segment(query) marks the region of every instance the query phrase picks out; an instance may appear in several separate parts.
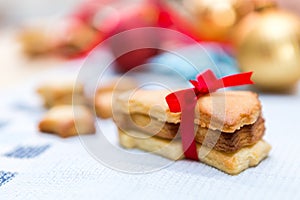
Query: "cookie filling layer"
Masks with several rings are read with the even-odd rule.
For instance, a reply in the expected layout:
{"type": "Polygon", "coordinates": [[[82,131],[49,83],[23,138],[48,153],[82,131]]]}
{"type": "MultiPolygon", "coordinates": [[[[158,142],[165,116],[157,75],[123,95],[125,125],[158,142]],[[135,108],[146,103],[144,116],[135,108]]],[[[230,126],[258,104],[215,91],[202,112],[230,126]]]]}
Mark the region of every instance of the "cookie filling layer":
{"type": "MultiPolygon", "coordinates": [[[[263,137],[265,130],[264,119],[260,116],[255,123],[250,125],[246,125],[232,133],[227,133],[215,130],[212,130],[198,126],[195,126],[195,130],[196,134],[195,137],[195,141],[209,148],[228,153],[232,153],[237,151],[244,147],[248,146],[253,145],[257,142],[263,137]]],[[[178,131],[180,124],[175,124],[166,122],[162,122],[154,118],[141,114],[137,114],[137,113],[129,115],[120,113],[115,121],[120,129],[129,130],[138,130],[153,136],[166,139],[180,139],[180,135],[178,131]]]]}

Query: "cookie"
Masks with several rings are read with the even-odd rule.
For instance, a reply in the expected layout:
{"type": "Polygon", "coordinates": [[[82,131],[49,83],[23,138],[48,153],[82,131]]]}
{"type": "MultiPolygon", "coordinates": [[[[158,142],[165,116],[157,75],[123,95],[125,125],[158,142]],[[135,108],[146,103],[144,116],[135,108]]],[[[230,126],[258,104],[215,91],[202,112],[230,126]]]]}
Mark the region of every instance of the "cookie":
{"type": "MultiPolygon", "coordinates": [[[[271,148],[269,144],[263,140],[260,140],[255,144],[249,147],[245,147],[234,153],[226,153],[207,148],[198,144],[197,149],[200,162],[202,162],[218,169],[228,174],[235,175],[250,167],[256,166],[265,158],[266,158],[271,148]]],[[[126,148],[137,148],[149,152],[157,154],[172,160],[177,160],[184,159],[184,153],[183,155],[182,145],[180,140],[168,140],[159,138],[154,136],[150,137],[140,132],[136,131],[127,131],[125,132],[119,129],[119,140],[121,145],[126,148]]]]}
{"type": "Polygon", "coordinates": [[[95,98],[95,110],[98,117],[106,119],[107,118],[111,118],[113,115],[112,105],[114,100],[113,98],[115,98],[118,93],[133,89],[137,87],[137,85],[136,81],[130,78],[126,78],[118,77],[120,78],[115,78],[105,84],[101,85],[100,86],[97,90],[95,98]]]}
{"type": "Polygon", "coordinates": [[[53,37],[51,37],[48,31],[44,28],[40,27],[41,28],[33,27],[35,28],[28,28],[21,31],[19,36],[19,40],[22,46],[22,49],[24,53],[28,56],[33,57],[52,53],[54,49],[55,43],[54,45],[53,37]]]}
{"type": "MultiPolygon", "coordinates": [[[[259,100],[257,94],[247,91],[226,91],[224,92],[217,92],[205,95],[199,98],[195,109],[195,123],[202,127],[211,129],[212,130],[218,130],[224,132],[232,133],[244,126],[255,123],[261,114],[261,105],[259,100]]],[[[131,91],[118,96],[116,100],[116,110],[126,114],[137,113],[148,115],[155,118],[160,121],[164,121],[176,124],[180,123],[181,116],[181,112],[171,113],[164,98],[171,92],[164,90],[139,90],[133,92],[131,91]]]]}
{"type": "Polygon", "coordinates": [[[96,95],[95,102],[95,111],[97,116],[104,119],[111,118],[113,114],[112,113],[112,103],[113,93],[111,92],[101,92],[96,95]]]}
{"type": "Polygon", "coordinates": [[[76,104],[84,104],[88,103],[84,95],[84,88],[83,84],[76,82],[72,80],[55,80],[57,81],[53,81],[42,84],[38,87],[37,91],[39,95],[43,98],[45,107],[50,108],[56,105],[64,105],[69,104],[67,105],[76,104]]]}
{"type": "Polygon", "coordinates": [[[78,106],[66,105],[62,105],[60,106],[56,106],[52,108],[48,111],[40,122],[38,126],[41,132],[49,133],[53,133],[58,135],[64,138],[72,136],[80,135],[89,134],[95,133],[94,117],[88,108],[84,106],[76,105],[78,106]]]}

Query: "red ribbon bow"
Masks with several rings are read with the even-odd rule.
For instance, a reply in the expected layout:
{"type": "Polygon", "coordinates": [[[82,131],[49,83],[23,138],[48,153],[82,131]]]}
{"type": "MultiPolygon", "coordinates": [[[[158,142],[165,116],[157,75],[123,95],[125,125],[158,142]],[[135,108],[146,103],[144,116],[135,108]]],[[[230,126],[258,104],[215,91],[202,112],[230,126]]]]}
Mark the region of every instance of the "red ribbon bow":
{"type": "Polygon", "coordinates": [[[217,79],[213,72],[210,70],[208,70],[203,73],[198,75],[196,80],[190,80],[194,87],[195,88],[191,88],[177,91],[166,96],[166,101],[168,105],[171,112],[181,112],[181,121],[179,129],[181,136],[182,140],[182,144],[185,157],[194,160],[199,160],[197,151],[196,147],[196,143],[194,139],[194,125],[195,107],[197,103],[197,99],[204,95],[217,90],[221,88],[244,85],[249,84],[253,84],[250,78],[251,78],[252,72],[243,73],[227,76],[220,79],[217,79]]]}

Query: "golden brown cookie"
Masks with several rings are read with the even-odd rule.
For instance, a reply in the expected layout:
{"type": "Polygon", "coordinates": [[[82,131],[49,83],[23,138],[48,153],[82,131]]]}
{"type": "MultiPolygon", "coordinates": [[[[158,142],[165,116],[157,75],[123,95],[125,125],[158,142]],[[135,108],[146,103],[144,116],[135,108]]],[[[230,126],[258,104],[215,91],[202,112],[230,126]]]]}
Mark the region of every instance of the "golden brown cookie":
{"type": "Polygon", "coordinates": [[[71,80],[55,80],[57,81],[53,81],[46,83],[42,84],[37,90],[38,94],[43,98],[45,107],[50,108],[53,106],[57,105],[72,104],[72,103],[77,104],[86,104],[87,102],[86,98],[84,96],[84,89],[83,84],[77,82],[75,86],[75,81],[71,80]]]}
{"type": "MultiPolygon", "coordinates": [[[[224,92],[217,92],[205,95],[199,98],[196,106],[195,123],[203,127],[224,132],[232,133],[245,125],[253,124],[258,119],[261,114],[261,105],[259,100],[257,94],[247,91],[226,91],[224,92]]],[[[140,90],[132,92],[132,91],[119,95],[115,102],[116,110],[123,113],[138,113],[152,116],[160,121],[164,121],[175,124],[180,123],[181,112],[171,113],[164,98],[171,92],[164,90],[140,90]]]]}
{"type": "Polygon", "coordinates": [[[126,78],[118,77],[120,78],[115,78],[105,84],[100,86],[97,90],[97,92],[95,98],[95,110],[98,117],[106,119],[107,118],[111,118],[113,115],[112,106],[114,99],[118,93],[133,89],[137,87],[137,85],[136,81],[130,78],[126,78]]]}
{"type": "Polygon", "coordinates": [[[113,117],[112,116],[112,101],[113,93],[111,92],[101,92],[96,95],[95,102],[95,107],[96,115],[101,118],[105,119],[113,117]]]}
{"type": "Polygon", "coordinates": [[[62,105],[60,106],[56,106],[52,108],[48,111],[38,125],[40,132],[53,133],[65,138],[66,137],[74,136],[80,134],[90,134],[95,133],[94,117],[88,108],[84,106],[76,105],[78,106],[66,105],[62,105]]]}
{"type": "Polygon", "coordinates": [[[53,38],[45,28],[41,27],[37,28],[38,27],[31,27],[26,29],[25,29],[20,32],[19,39],[22,46],[22,49],[24,53],[28,56],[33,57],[47,54],[51,53],[54,49],[55,44],[54,43],[53,38]]]}
{"type": "MultiPolygon", "coordinates": [[[[233,175],[238,174],[247,168],[255,166],[265,158],[266,158],[271,148],[271,146],[263,140],[261,140],[252,146],[245,147],[234,153],[226,153],[207,148],[198,144],[197,146],[199,158],[200,162],[202,162],[218,169],[229,174],[233,175]]],[[[136,148],[160,155],[169,159],[174,160],[184,159],[182,148],[181,140],[169,140],[163,139],[156,137],[150,137],[140,132],[134,131],[127,131],[125,132],[119,129],[119,137],[120,143],[123,147],[128,148],[136,148]]]]}

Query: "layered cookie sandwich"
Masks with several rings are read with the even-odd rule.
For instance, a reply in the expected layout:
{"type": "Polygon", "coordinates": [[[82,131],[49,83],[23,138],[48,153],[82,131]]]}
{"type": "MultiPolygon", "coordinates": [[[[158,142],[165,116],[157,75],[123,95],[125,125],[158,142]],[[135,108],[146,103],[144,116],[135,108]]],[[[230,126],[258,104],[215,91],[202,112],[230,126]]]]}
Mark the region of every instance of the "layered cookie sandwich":
{"type": "MultiPolygon", "coordinates": [[[[265,132],[265,124],[262,116],[261,105],[256,93],[245,91],[227,91],[225,92],[215,92],[203,95],[196,102],[194,118],[193,122],[194,128],[194,138],[196,145],[197,154],[199,161],[205,163],[229,174],[237,174],[250,167],[255,166],[267,156],[271,148],[269,144],[262,139],[265,132]]],[[[171,92],[160,90],[139,90],[121,94],[117,97],[114,112],[114,119],[118,127],[120,144],[126,148],[136,148],[157,154],[173,160],[177,160],[186,158],[184,150],[182,146],[182,135],[180,127],[182,120],[182,112],[171,112],[166,101],[166,97],[171,92]]]]}

